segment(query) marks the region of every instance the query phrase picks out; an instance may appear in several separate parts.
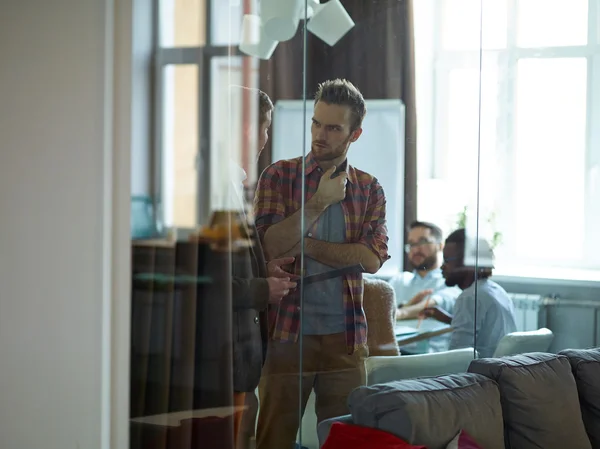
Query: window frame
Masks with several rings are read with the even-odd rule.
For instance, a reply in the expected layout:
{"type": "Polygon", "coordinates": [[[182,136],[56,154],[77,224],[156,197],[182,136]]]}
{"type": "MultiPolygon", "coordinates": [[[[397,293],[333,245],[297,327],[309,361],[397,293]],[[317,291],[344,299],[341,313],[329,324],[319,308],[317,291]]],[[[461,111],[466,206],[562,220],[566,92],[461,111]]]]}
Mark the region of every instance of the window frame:
{"type": "Polygon", "coordinates": [[[154,11],[152,73],[152,125],[153,129],[151,166],[152,172],[152,197],[155,222],[164,224],[166,220],[165,212],[164,169],[163,163],[165,83],[164,69],[168,66],[177,65],[196,65],[198,69],[198,118],[199,146],[195,163],[197,171],[197,224],[207,223],[210,217],[211,159],[211,88],[212,84],[211,61],[213,57],[224,57],[245,56],[239,49],[239,45],[212,45],[212,0],[205,0],[205,46],[163,47],[160,42],[161,18],[161,0],[153,0],[154,11]]]}
{"type": "MultiPolygon", "coordinates": [[[[490,58],[496,58],[498,74],[498,113],[496,149],[498,155],[506,158],[510,167],[514,163],[516,138],[515,128],[517,68],[519,60],[535,58],[585,58],[587,62],[587,86],[585,172],[585,252],[582,259],[573,264],[556,267],[556,260],[545,266],[566,269],[600,271],[600,255],[593,248],[600,248],[600,233],[594,232],[600,222],[600,128],[592,125],[600,122],[600,0],[588,0],[588,32],[586,45],[561,47],[522,48],[517,46],[516,35],[518,19],[517,0],[507,0],[507,45],[504,49],[478,50],[448,50],[443,48],[440,27],[443,21],[443,8],[434,6],[433,20],[435,32],[433,43],[433,87],[431,130],[432,134],[431,147],[422,149],[431,155],[428,166],[419,172],[431,174],[424,179],[444,179],[444,161],[447,151],[443,138],[447,125],[448,97],[442,86],[448,82],[451,71],[458,68],[478,68],[490,62],[490,58]],[[591,176],[592,168],[595,174],[591,176]]],[[[511,177],[512,170],[504,170],[504,187],[506,191],[500,198],[510,200],[516,195],[511,177]]],[[[509,250],[504,261],[500,260],[502,265],[520,265],[520,260],[509,250]]],[[[543,261],[533,259],[522,262],[524,266],[544,266],[543,261]]],[[[514,235],[514,225],[502,229],[503,234],[511,240],[514,235]]],[[[511,209],[501,223],[517,223],[511,209]]]]}

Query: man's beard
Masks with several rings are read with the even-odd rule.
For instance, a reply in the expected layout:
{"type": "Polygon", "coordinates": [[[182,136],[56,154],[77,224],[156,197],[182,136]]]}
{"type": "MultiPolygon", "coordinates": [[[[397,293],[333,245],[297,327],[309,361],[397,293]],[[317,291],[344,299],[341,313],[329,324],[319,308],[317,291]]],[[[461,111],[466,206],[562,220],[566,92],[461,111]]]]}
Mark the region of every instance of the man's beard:
{"type": "Polygon", "coordinates": [[[315,159],[322,162],[334,160],[345,154],[351,137],[350,134],[347,139],[342,142],[331,151],[325,154],[317,155],[316,152],[312,152],[315,155],[315,159]]]}
{"type": "Polygon", "coordinates": [[[445,279],[445,285],[448,287],[452,287],[457,286],[459,282],[458,281],[454,276],[450,275],[449,277],[445,279]]]}
{"type": "Polygon", "coordinates": [[[430,271],[437,263],[437,258],[436,254],[431,256],[427,257],[419,264],[415,264],[411,261],[412,266],[413,264],[414,269],[421,271],[430,271]]]}

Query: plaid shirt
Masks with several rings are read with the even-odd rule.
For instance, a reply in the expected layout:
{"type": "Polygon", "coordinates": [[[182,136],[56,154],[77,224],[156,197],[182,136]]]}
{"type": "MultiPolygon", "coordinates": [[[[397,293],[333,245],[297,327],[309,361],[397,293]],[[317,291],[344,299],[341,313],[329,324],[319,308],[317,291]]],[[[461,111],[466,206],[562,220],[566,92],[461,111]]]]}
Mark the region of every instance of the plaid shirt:
{"type": "MultiPolygon", "coordinates": [[[[276,162],[265,169],[258,182],[254,205],[256,225],[261,241],[270,225],[280,222],[301,208],[302,181],[305,180],[306,202],[312,197],[317,190],[322,173],[311,153],[305,159],[304,177],[302,174],[302,157],[276,162]]],[[[383,190],[376,178],[351,166],[345,162],[337,170],[346,170],[348,174],[345,199],[341,203],[345,218],[345,228],[346,243],[360,243],[365,245],[377,255],[382,265],[388,259],[387,234],[385,214],[385,198],[383,190]]],[[[346,318],[346,338],[349,355],[357,348],[366,345],[367,333],[367,325],[362,303],[364,285],[361,273],[344,276],[343,296],[346,318]]],[[[278,306],[271,307],[269,313],[269,325],[271,338],[275,340],[296,342],[300,331],[300,296],[298,290],[283,299],[278,306]]],[[[295,262],[295,274],[300,274],[300,258],[295,262]]]]}

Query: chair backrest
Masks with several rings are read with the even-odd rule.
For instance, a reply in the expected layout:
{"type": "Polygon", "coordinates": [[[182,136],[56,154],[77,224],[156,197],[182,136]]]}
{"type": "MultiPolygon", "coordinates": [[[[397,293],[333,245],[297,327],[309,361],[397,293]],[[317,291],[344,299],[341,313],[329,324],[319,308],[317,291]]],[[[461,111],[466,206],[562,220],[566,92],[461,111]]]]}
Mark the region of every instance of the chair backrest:
{"type": "Polygon", "coordinates": [[[515,332],[505,335],[500,341],[494,353],[493,357],[500,357],[533,352],[548,352],[554,336],[552,331],[546,328],[542,328],[534,331],[515,332]]]}
{"type": "Polygon", "coordinates": [[[463,348],[449,351],[416,355],[371,357],[368,357],[365,362],[367,377],[367,385],[371,385],[398,380],[420,377],[434,376],[466,372],[470,363],[474,358],[474,352],[473,348],[463,348]]]}
{"type": "Polygon", "coordinates": [[[394,356],[399,355],[399,351],[394,328],[395,322],[396,302],[394,290],[388,282],[378,279],[365,277],[364,282],[363,309],[364,308],[368,328],[367,343],[369,350],[369,354],[373,356],[394,356]]]}

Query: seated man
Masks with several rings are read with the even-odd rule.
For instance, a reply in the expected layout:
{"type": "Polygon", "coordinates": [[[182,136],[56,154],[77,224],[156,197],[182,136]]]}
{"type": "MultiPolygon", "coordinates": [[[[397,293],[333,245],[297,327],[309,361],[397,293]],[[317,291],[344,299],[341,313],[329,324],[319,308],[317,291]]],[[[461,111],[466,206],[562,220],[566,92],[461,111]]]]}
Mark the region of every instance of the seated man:
{"type": "MultiPolygon", "coordinates": [[[[464,229],[459,229],[451,234],[446,240],[443,252],[444,262],[441,268],[448,287],[457,286],[463,290],[456,302],[453,314],[439,307],[428,308],[421,312],[422,316],[432,317],[442,322],[450,324],[453,328],[449,346],[449,350],[475,346],[481,357],[491,357],[495,350],[501,338],[507,334],[516,331],[515,315],[513,305],[505,290],[499,285],[489,279],[492,274],[492,268],[479,268],[477,274],[474,267],[465,267],[464,260],[466,236],[464,229]]],[[[479,248],[485,252],[491,252],[486,241],[479,240],[479,248]]]]}
{"type": "Polygon", "coordinates": [[[410,224],[405,251],[413,268],[412,272],[399,273],[389,281],[394,289],[397,301],[396,320],[417,318],[418,314],[426,307],[438,306],[452,313],[454,303],[460,292],[459,288],[446,286],[440,267],[441,252],[443,247],[442,240],[442,230],[433,223],[416,221],[410,224]]]}

